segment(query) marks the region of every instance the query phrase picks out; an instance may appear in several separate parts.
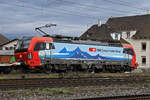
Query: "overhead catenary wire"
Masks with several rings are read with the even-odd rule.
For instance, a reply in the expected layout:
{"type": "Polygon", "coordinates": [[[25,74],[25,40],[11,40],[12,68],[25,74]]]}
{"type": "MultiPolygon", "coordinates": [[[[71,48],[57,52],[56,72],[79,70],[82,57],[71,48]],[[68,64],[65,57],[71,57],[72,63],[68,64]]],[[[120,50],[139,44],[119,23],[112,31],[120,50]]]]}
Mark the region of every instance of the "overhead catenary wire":
{"type": "MultiPolygon", "coordinates": [[[[24,4],[24,5],[12,3],[13,2],[6,2],[4,1],[6,4],[16,6],[25,8],[32,9],[44,12],[48,12],[48,14],[50,10],[52,15],[52,13],[56,13],[58,16],[61,15],[57,13],[61,13],[72,16],[83,17],[94,19],[96,19],[96,21],[99,17],[88,15],[84,14],[84,15],[80,13],[76,12],[78,13],[72,13],[73,11],[68,10],[61,8],[54,8],[48,9],[50,8],[46,9],[48,8],[44,9],[43,9],[39,7],[29,6],[24,4]],[[51,11],[52,10],[54,11],[51,11]]],[[[98,6],[88,5],[83,4],[74,2],[72,1],[68,1],[71,3],[75,3],[81,5],[85,7],[88,6],[93,7],[100,8],[102,8],[98,6]]],[[[106,17],[107,16],[101,16],[101,17],[102,21],[104,19],[102,17],[106,17]]],[[[60,0],[63,1],[67,1],[65,0],[60,0]]],[[[113,11],[115,12],[119,11],[117,10],[118,11],[113,11]]],[[[111,0],[107,0],[109,1],[111,0]]]]}
{"type": "Polygon", "coordinates": [[[145,10],[149,10],[148,9],[134,6],[128,5],[126,1],[118,0],[116,0],[120,2],[117,2],[113,0],[114,1],[110,0],[102,0],[113,4],[126,6],[131,8],[147,11],[145,10]]]}
{"type": "MultiPolygon", "coordinates": [[[[53,11],[53,13],[60,12],[61,13],[73,16],[79,17],[79,16],[93,19],[98,19],[99,17],[88,15],[84,14],[84,15],[79,12],[73,13],[72,14],[73,11],[68,10],[60,8],[51,8],[51,10],[56,10],[54,11],[56,12],[53,11]]],[[[38,7],[34,7],[23,5],[16,4],[12,3],[14,4],[10,3],[7,2],[7,4],[11,4],[11,5],[27,8],[25,7],[29,8],[41,11],[45,12],[45,10],[43,10],[43,9],[38,7]]],[[[105,17],[106,16],[100,16],[103,21],[105,17]],[[103,17],[103,18],[102,19],[102,17],[103,17]]],[[[68,1],[71,3],[76,3],[74,2],[68,1]]],[[[106,9],[108,10],[107,7],[106,9]]],[[[113,8],[112,10],[114,10],[113,8]]],[[[118,11],[117,9],[116,11],[118,11]]],[[[56,14],[58,15],[58,13],[56,14]]],[[[62,1],[63,1],[64,0],[62,0],[62,1]]],[[[81,4],[80,3],[80,5],[81,5],[81,4]]],[[[94,7],[94,6],[93,5],[93,7],[94,7]]],[[[97,7],[97,6],[96,5],[96,7],[97,7]]],[[[47,9],[46,8],[46,10],[47,10],[47,9]]],[[[126,11],[126,13],[127,13],[127,12],[126,11]]],[[[51,12],[51,14],[52,14],[52,13],[51,12]]],[[[57,17],[58,17],[59,16],[57,16],[57,17]]],[[[109,17],[110,17],[110,16],[109,15],[109,17]]]]}
{"type": "MultiPolygon", "coordinates": [[[[130,12],[135,14],[139,14],[141,13],[137,13],[137,10],[133,12],[134,11],[128,11],[122,10],[111,8],[104,7],[100,6],[90,5],[84,4],[77,2],[65,0],[55,0],[55,1],[68,3],[80,5],[82,7],[86,7],[95,8],[100,10],[103,9],[103,10],[113,13],[111,12],[115,13],[119,13],[122,14],[126,13],[130,13],[130,12]]],[[[47,0],[49,1],[51,0],[47,0]]]]}
{"type": "MultiPolygon", "coordinates": [[[[72,11],[66,10],[67,9],[57,8],[50,8],[53,10],[57,10],[58,13],[58,10],[62,10],[63,11],[59,11],[59,12],[71,15],[75,15],[84,17],[89,18],[96,19],[100,17],[97,17],[89,15],[85,16],[87,15],[85,13],[84,15],[80,13],[81,14],[77,14],[79,13],[78,11],[76,14],[72,14],[72,11]],[[64,12],[65,11],[67,12],[64,12]],[[67,13],[68,12],[70,13],[67,13]]],[[[39,8],[35,7],[37,8],[33,7],[24,5],[12,4],[11,5],[27,8],[25,7],[35,9],[42,11],[44,10],[41,8],[39,8]]],[[[112,10],[118,12],[122,13],[121,12],[123,13],[121,14],[128,13],[128,11],[126,12],[125,10],[124,12],[119,10],[113,9],[111,9],[112,10]]],[[[109,11],[110,11],[110,9],[110,8],[105,8],[105,7],[102,9],[109,11]]],[[[97,7],[95,8],[103,8],[101,7],[95,6],[97,7]]],[[[71,3],[76,3],[74,2],[68,1],[71,3]]],[[[96,7],[94,6],[89,6],[92,7],[96,7]]],[[[104,16],[99,16],[102,17],[104,18],[104,16]]],[[[138,13],[137,13],[135,14],[140,14],[138,13]]],[[[82,5],[81,3],[80,5],[82,5]]],[[[21,2],[22,2],[22,1],[21,0],[21,2]]],[[[7,2],[7,4],[8,4],[8,3],[7,2]]],[[[9,4],[10,4],[10,3],[9,2],[9,4]]],[[[109,17],[110,17],[110,16],[109,15],[109,17]]]]}
{"type": "MultiPolygon", "coordinates": [[[[62,13],[68,15],[74,16],[75,14],[77,17],[81,17],[79,16],[93,19],[98,19],[99,17],[92,16],[90,15],[85,15],[84,13],[84,15],[80,13],[76,12],[78,13],[72,13],[72,11],[60,8],[52,8],[50,9],[53,10],[53,13],[56,13],[57,16],[58,15],[57,17],[61,14],[58,14],[59,13],[62,13]],[[59,12],[57,14],[56,11],[57,12],[59,12]]],[[[39,7],[36,7],[23,4],[19,4],[7,2],[3,1],[3,3],[7,3],[5,4],[16,6],[25,8],[32,9],[44,12],[48,12],[49,14],[49,9],[43,9],[39,7]]],[[[101,20],[103,20],[105,16],[100,16],[101,18],[101,20]]],[[[74,3],[76,2],[71,2],[70,0],[70,3],[74,3]]],[[[100,7],[95,6],[98,8],[100,7]]],[[[51,14],[52,14],[52,10],[51,12],[51,14]]],[[[23,1],[19,1],[21,2],[23,1]]],[[[82,5],[81,3],[80,5],[82,5]]],[[[92,7],[94,7],[93,5],[92,7]]],[[[17,1],[19,2],[18,0],[17,1]]]]}
{"type": "Polygon", "coordinates": [[[114,10],[112,11],[113,10],[105,7],[101,7],[90,5],[83,4],[71,1],[61,0],[62,1],[58,0],[53,0],[56,1],[58,2],[56,3],[60,3],[63,2],[67,4],[75,4],[79,7],[78,8],[84,9],[85,7],[87,10],[91,10],[95,12],[99,10],[99,11],[105,12],[106,11],[110,13],[115,14],[122,14],[125,12],[119,12],[114,10]],[[94,8],[94,9],[93,10],[93,8],[94,8]],[[95,8],[96,8],[96,9],[95,10],[95,8]],[[105,11],[104,11],[104,10],[105,10],[105,11]]]}
{"type": "MultiPolygon", "coordinates": [[[[71,1],[62,0],[60,1],[71,3],[75,3],[81,6],[87,7],[85,6],[87,6],[95,8],[100,8],[105,10],[109,10],[110,11],[111,10],[122,13],[129,13],[129,11],[122,11],[120,10],[107,8],[98,6],[91,5],[87,5],[79,3],[78,3],[71,1]]],[[[14,4],[15,3],[12,4],[12,3],[8,3],[8,1],[7,4],[10,4],[16,6],[22,7],[27,8],[25,7],[39,10],[44,10],[41,8],[39,8],[35,7],[37,8],[25,5],[14,4]]],[[[55,8],[55,10],[58,10],[56,11],[61,10],[68,12],[70,13],[68,14],[75,15],[69,12],[72,12],[64,9],[59,9],[55,8]]],[[[76,16],[84,16],[84,15],[79,14],[76,16]]],[[[111,2],[109,1],[113,2],[110,0],[103,0],[106,1],[111,2]]],[[[85,17],[87,17],[90,18],[88,17],[92,18],[92,17],[88,15],[88,16],[85,17]]],[[[17,0],[19,2],[23,2],[25,1],[21,1],[17,0]]],[[[59,1],[61,0],[57,0],[55,1],[59,1]]],[[[138,14],[140,13],[135,13],[138,14]]],[[[118,0],[120,1],[122,0],[118,0]]],[[[94,16],[93,18],[95,18],[94,16]]],[[[48,0],[48,1],[49,1],[50,0],[48,0]]],[[[63,11],[63,13],[64,13],[64,12],[63,11]]],[[[6,2],[5,2],[5,3],[6,3],[6,2]]]]}
{"type": "MultiPolygon", "coordinates": [[[[133,8],[140,9],[146,11],[144,10],[148,10],[150,9],[140,7],[138,6],[139,7],[132,5],[133,6],[129,5],[127,5],[133,8]]],[[[130,3],[131,2],[121,1],[123,0],[118,0],[119,2],[126,3],[126,5],[130,3]]]]}
{"type": "MultiPolygon", "coordinates": [[[[73,12],[65,9],[61,9],[61,8],[52,8],[50,10],[49,9],[43,10],[42,8],[39,8],[39,7],[31,7],[32,6],[20,5],[20,4],[14,4],[14,3],[3,2],[4,4],[12,5],[12,6],[18,6],[18,7],[22,7],[22,8],[29,8],[29,9],[34,9],[34,10],[42,11],[43,12],[44,11],[45,12],[45,11],[49,13],[48,11],[51,11],[54,10],[55,12],[54,13],[56,13],[57,15],[58,13],[62,13],[67,15],[76,16],[76,17],[86,17],[86,18],[90,18],[90,19],[98,19],[99,18],[99,16],[96,17],[96,16],[86,15],[86,14],[84,15],[78,12],[75,13],[72,13],[73,12]],[[56,12],[58,12],[57,14],[56,12]]],[[[59,15],[61,15],[59,14],[59,15]]],[[[2,3],[1,4],[2,4],[2,3]]],[[[51,14],[52,14],[52,13],[51,14]]],[[[101,17],[102,17],[102,16],[101,17]]],[[[104,16],[103,17],[104,17],[104,16]]]]}
{"type": "MultiPolygon", "coordinates": [[[[35,1],[35,6],[30,5],[30,3],[26,2],[26,0],[16,0],[19,2],[15,3],[17,2],[13,2],[1,1],[0,0],[0,4],[5,4],[13,6],[17,6],[19,9],[19,7],[27,9],[26,11],[29,10],[31,10],[31,13],[32,11],[34,16],[34,10],[35,10],[38,12],[36,13],[41,12],[46,12],[44,13],[38,13],[41,15],[43,15],[43,16],[40,16],[44,18],[44,15],[49,15],[47,16],[51,17],[52,17],[52,16],[57,19],[56,17],[63,18],[61,17],[68,16],[75,16],[73,17],[71,18],[77,18],[77,19],[81,17],[81,19],[86,19],[84,18],[91,19],[86,22],[88,23],[90,21],[97,20],[99,17],[102,21],[103,20],[108,17],[109,17],[109,15],[101,16],[95,14],[96,16],[90,14],[86,14],[86,12],[81,13],[80,10],[75,10],[77,11],[70,9],[65,9],[64,6],[60,7],[59,6],[52,8],[54,7],[41,6],[41,3],[38,7],[36,4],[36,3],[35,1]],[[20,2],[24,1],[22,2],[24,2],[24,4],[20,2]],[[5,2],[3,3],[1,3],[1,2],[5,2]],[[63,14],[65,15],[62,15],[63,14]]],[[[133,12],[133,14],[140,14],[138,13],[137,13],[132,10],[133,11],[128,11],[115,8],[111,8],[111,7],[108,8],[104,6],[104,7],[99,6],[91,4],[84,4],[84,3],[67,0],[60,0],[62,1],[66,1],[65,4],[70,2],[70,3],[78,5],[78,7],[82,9],[85,8],[89,8],[85,11],[90,10],[94,12],[100,13],[102,15],[105,11],[109,12],[113,14],[114,12],[114,14],[117,13],[121,15],[122,14],[127,14],[131,12],[133,12]],[[102,11],[104,12],[101,12],[102,11]]],[[[59,25],[58,23],[58,26],[63,26],[67,28],[69,27],[73,29],[74,28],[79,28],[79,27],[75,25],[76,26],[72,25],[73,26],[67,25],[59,25]]],[[[124,3],[125,5],[129,5],[126,3],[128,2],[124,3]]],[[[117,4],[115,3],[113,4],[119,5],[121,4],[117,4]]],[[[118,2],[120,1],[122,0],[118,0],[118,2]]],[[[47,0],[48,2],[50,1],[48,0],[47,0]]],[[[71,7],[74,8],[74,6],[71,7]]],[[[113,15],[111,16],[115,17],[113,15]]],[[[138,9],[137,12],[139,11],[138,9]]],[[[54,1],[56,0],[52,0],[54,1]]],[[[109,1],[111,0],[107,0],[109,1]]],[[[58,2],[60,2],[59,0],[58,2]]],[[[116,0],[115,2],[117,2],[116,0]]],[[[137,9],[136,7],[135,9],[137,9]]]]}
{"type": "MultiPolygon", "coordinates": [[[[13,3],[7,3],[7,2],[5,4],[12,5],[12,6],[22,7],[22,8],[27,8],[27,9],[34,9],[34,10],[43,11],[43,9],[42,8],[38,8],[38,7],[30,7],[30,6],[26,6],[27,5],[13,4],[13,3]]],[[[62,24],[59,24],[58,26],[68,27],[67,28],[70,27],[70,28],[80,28],[76,26],[73,26],[74,25],[70,26],[70,25],[62,25],[62,24]]],[[[61,13],[64,13],[68,15],[71,15],[71,16],[74,15],[74,14],[71,14],[66,12],[61,12],[61,13]]],[[[93,17],[88,17],[89,18],[95,19],[97,17],[93,18],[93,17]]],[[[83,26],[83,27],[86,27],[86,26],[83,26]]],[[[2,3],[0,3],[1,5],[2,3]]],[[[46,11],[47,13],[48,11],[46,11]]],[[[59,13],[60,11],[58,11],[59,13]]],[[[86,18],[87,16],[85,16],[86,18]]],[[[76,15],[76,14],[75,14],[76,15]]],[[[81,26],[80,26],[81,27],[81,26]]]]}

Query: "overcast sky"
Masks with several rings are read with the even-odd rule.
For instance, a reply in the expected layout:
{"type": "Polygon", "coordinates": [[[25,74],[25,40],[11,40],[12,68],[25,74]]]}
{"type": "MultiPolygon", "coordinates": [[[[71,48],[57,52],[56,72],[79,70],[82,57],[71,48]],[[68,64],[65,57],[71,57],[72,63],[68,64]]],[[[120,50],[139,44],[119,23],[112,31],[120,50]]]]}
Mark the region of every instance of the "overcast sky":
{"type": "Polygon", "coordinates": [[[79,36],[84,32],[91,26],[96,23],[97,25],[98,19],[101,19],[103,24],[104,23],[111,17],[117,17],[126,16],[139,15],[146,14],[147,10],[149,10],[150,8],[150,0],[0,0],[0,33],[4,34],[6,36],[11,39],[16,38],[20,38],[21,36],[38,35],[40,34],[33,30],[37,27],[43,26],[46,24],[57,24],[57,26],[55,27],[48,28],[43,30],[51,34],[61,34],[71,36],[79,36]]]}

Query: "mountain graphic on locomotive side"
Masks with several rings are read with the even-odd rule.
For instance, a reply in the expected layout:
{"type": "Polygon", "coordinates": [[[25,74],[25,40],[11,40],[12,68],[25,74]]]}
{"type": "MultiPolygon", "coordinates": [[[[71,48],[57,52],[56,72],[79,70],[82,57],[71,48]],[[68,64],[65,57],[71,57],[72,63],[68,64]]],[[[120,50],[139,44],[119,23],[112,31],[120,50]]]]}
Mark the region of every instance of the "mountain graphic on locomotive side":
{"type": "Polygon", "coordinates": [[[34,70],[44,72],[58,72],[83,71],[102,72],[106,71],[113,72],[120,72],[131,71],[137,68],[138,65],[136,61],[136,55],[134,50],[132,46],[128,44],[119,44],[103,43],[99,41],[75,40],[65,40],[59,39],[52,37],[45,37],[36,36],[32,37],[25,37],[20,40],[16,48],[15,53],[15,58],[18,63],[20,63],[20,67],[25,71],[34,70]]]}
{"type": "Polygon", "coordinates": [[[62,58],[60,57],[67,58],[74,58],[87,59],[102,59],[103,57],[98,54],[96,56],[92,56],[86,52],[81,51],[79,47],[78,46],[75,50],[71,51],[66,51],[68,50],[64,47],[59,53],[60,53],[60,55],[53,55],[50,57],[62,58]],[[62,56],[61,54],[62,54],[66,54],[62,56]]]}

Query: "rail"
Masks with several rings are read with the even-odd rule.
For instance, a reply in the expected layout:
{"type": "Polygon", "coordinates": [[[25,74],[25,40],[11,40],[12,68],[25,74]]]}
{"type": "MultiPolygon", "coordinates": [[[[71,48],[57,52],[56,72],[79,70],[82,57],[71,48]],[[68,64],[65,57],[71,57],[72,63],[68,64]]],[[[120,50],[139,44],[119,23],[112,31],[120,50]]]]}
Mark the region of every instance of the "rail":
{"type": "Polygon", "coordinates": [[[134,83],[138,83],[136,82],[141,83],[150,82],[150,78],[138,78],[133,77],[129,78],[68,78],[64,79],[52,78],[35,78],[29,79],[31,78],[27,79],[1,79],[0,82],[0,89],[17,88],[28,88],[45,87],[60,87],[77,86],[94,86],[98,85],[100,86],[107,85],[109,86],[111,84],[123,84],[134,83]]]}
{"type": "Polygon", "coordinates": [[[122,96],[118,96],[104,97],[99,97],[87,98],[73,99],[74,100],[150,100],[150,94],[142,94],[140,95],[130,95],[122,96]]]}

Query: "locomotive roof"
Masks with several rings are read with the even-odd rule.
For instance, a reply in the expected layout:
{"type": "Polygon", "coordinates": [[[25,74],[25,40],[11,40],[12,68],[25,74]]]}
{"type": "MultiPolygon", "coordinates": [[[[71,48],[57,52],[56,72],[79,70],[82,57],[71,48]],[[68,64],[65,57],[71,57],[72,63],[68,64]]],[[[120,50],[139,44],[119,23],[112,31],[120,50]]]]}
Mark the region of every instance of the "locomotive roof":
{"type": "Polygon", "coordinates": [[[122,47],[122,44],[117,42],[108,42],[104,41],[106,42],[102,41],[97,41],[99,40],[95,41],[91,40],[86,40],[74,39],[66,40],[65,38],[65,40],[57,38],[53,38],[53,41],[56,42],[70,43],[80,44],[91,45],[89,44],[93,45],[97,45],[110,46],[122,47]]]}
{"type": "MultiPolygon", "coordinates": [[[[94,40],[90,39],[92,40],[88,39],[90,40],[81,40],[81,39],[77,37],[72,37],[66,36],[62,37],[64,36],[55,36],[57,37],[53,36],[43,36],[45,37],[49,37],[53,38],[53,41],[56,42],[70,43],[79,44],[92,45],[96,45],[111,46],[122,47],[122,44],[119,42],[112,41],[114,42],[110,41],[106,41],[94,40]]],[[[32,36],[28,37],[23,37],[22,40],[26,40],[31,39],[34,37],[32,36]]]]}

